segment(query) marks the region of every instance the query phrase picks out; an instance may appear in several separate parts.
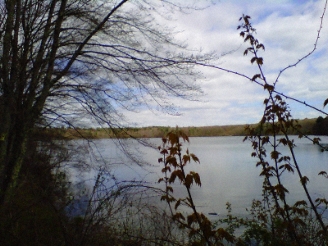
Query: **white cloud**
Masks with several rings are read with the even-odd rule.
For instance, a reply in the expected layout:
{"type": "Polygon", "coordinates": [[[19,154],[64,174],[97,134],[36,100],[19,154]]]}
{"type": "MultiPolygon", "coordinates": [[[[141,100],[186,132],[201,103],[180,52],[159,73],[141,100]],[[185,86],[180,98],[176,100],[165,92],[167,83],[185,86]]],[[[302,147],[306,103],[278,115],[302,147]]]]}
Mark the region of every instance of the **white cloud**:
{"type": "MultiPolygon", "coordinates": [[[[250,60],[251,56],[243,57],[243,51],[246,47],[236,28],[238,24],[238,19],[243,13],[251,15],[253,24],[257,31],[256,36],[265,46],[266,50],[260,54],[264,57],[264,71],[269,82],[275,81],[280,70],[289,65],[293,64],[312,50],[317,34],[323,9],[323,1],[290,1],[286,0],[276,1],[260,1],[222,0],[212,7],[186,15],[175,16],[174,25],[183,32],[176,35],[177,39],[186,41],[190,47],[198,49],[202,48],[204,52],[216,51],[219,55],[236,49],[233,53],[223,56],[219,61],[219,66],[246,74],[251,77],[257,72],[256,67],[251,65],[250,60]]],[[[138,114],[128,113],[128,118],[140,125],[178,125],[183,126],[198,125],[216,125],[254,123],[260,121],[265,95],[261,87],[241,77],[214,69],[202,68],[206,79],[198,82],[206,94],[197,102],[193,102],[175,99],[174,101],[183,115],[178,117],[159,113],[154,114],[146,110],[138,112],[138,114]]],[[[289,69],[281,75],[278,82],[277,89],[288,95],[295,97],[301,101],[312,102],[321,109],[323,101],[328,97],[328,84],[325,80],[328,76],[328,52],[327,48],[328,36],[328,12],[324,19],[317,50],[313,55],[295,67],[289,69]]],[[[319,113],[312,111],[308,108],[289,102],[292,106],[294,116],[301,118],[317,117],[319,113]]]]}

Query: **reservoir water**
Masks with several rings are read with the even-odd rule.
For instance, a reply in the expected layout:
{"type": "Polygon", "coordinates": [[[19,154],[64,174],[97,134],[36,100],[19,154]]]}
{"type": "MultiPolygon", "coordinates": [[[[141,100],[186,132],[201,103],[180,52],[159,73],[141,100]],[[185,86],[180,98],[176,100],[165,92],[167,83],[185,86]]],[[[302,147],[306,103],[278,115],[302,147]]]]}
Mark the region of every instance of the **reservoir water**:
{"type": "MultiPolygon", "coordinates": [[[[199,158],[201,164],[195,163],[190,164],[189,169],[199,173],[202,183],[201,187],[192,186],[192,192],[196,205],[200,211],[207,214],[211,213],[226,214],[226,202],[231,202],[233,213],[241,215],[246,214],[246,208],[250,206],[253,199],[261,199],[261,195],[263,178],[259,176],[261,169],[256,166],[257,159],[251,156],[252,149],[249,141],[242,142],[243,137],[198,137],[190,139],[190,143],[185,143],[184,147],[199,158]]],[[[139,165],[125,155],[114,141],[109,139],[93,140],[85,149],[77,148],[82,152],[88,154],[84,161],[92,164],[93,168],[71,171],[71,179],[75,182],[82,180],[92,180],[97,174],[101,167],[106,166],[106,170],[118,180],[133,181],[142,181],[151,186],[164,188],[164,184],[157,184],[158,179],[164,176],[161,172],[162,167],[157,161],[161,156],[158,150],[144,146],[131,139],[123,140],[125,149],[134,157],[139,160],[143,160],[143,164],[139,165]]],[[[328,179],[317,175],[321,171],[328,171],[328,152],[321,152],[320,147],[314,145],[308,140],[295,137],[296,149],[295,147],[296,157],[303,175],[309,178],[309,188],[311,195],[315,197],[328,197],[328,179]]],[[[288,198],[290,202],[305,199],[305,195],[301,188],[298,175],[285,172],[283,176],[283,181],[289,192],[288,198]]],[[[173,187],[175,196],[185,197],[184,189],[177,180],[173,187]]],[[[161,139],[147,139],[148,144],[155,146],[161,145],[161,139]]],[[[323,145],[328,143],[328,137],[321,137],[323,145]]],[[[73,145],[81,144],[82,140],[70,143],[73,145]]]]}

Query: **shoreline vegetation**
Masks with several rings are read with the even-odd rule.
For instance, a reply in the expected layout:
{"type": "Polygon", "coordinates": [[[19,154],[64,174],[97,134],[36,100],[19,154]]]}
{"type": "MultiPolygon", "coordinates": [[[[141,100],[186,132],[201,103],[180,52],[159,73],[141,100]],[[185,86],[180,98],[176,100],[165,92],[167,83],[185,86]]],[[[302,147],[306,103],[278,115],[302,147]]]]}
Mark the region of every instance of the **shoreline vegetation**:
{"type": "MultiPolygon", "coordinates": [[[[57,139],[65,139],[69,140],[74,139],[79,139],[83,138],[88,139],[123,138],[160,138],[164,136],[176,127],[164,126],[149,126],[147,127],[141,127],[135,128],[131,127],[127,128],[84,128],[56,128],[36,129],[36,135],[42,135],[42,137],[51,137],[57,139]]],[[[178,127],[182,130],[190,137],[205,137],[228,136],[244,136],[247,134],[245,127],[249,125],[255,128],[259,125],[257,124],[246,124],[242,125],[234,125],[212,126],[200,126],[178,127]]],[[[324,135],[328,134],[328,118],[317,117],[319,118],[306,119],[298,120],[299,125],[301,126],[300,130],[303,134],[312,135],[324,135]]],[[[297,136],[301,132],[293,131],[289,133],[297,136]]]]}

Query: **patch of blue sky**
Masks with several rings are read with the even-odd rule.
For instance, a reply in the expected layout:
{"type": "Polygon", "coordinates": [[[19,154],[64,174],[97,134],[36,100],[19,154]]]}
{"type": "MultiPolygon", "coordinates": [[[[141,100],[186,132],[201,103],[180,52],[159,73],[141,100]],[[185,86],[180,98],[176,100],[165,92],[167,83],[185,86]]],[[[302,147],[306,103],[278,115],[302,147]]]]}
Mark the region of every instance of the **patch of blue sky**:
{"type": "MultiPolygon", "coordinates": [[[[308,107],[304,104],[302,104],[292,101],[288,101],[288,104],[291,111],[291,113],[294,119],[302,119],[309,118],[307,119],[316,118],[320,116],[321,116],[325,117],[326,116],[322,113],[316,110],[314,110],[308,107]]],[[[317,107],[320,110],[324,110],[323,106],[323,102],[314,101],[310,100],[306,100],[305,103],[310,104],[317,107]]]]}
{"type": "Polygon", "coordinates": [[[319,46],[311,56],[311,59],[315,62],[317,60],[325,59],[327,58],[328,50],[327,46],[326,45],[324,46],[319,46]]]}
{"type": "MultiPolygon", "coordinates": [[[[269,82],[273,82],[281,69],[296,62],[313,48],[323,8],[323,1],[283,0],[257,0],[251,1],[221,0],[214,6],[193,14],[177,18],[174,24],[177,28],[185,31],[177,35],[183,40],[190,44],[192,48],[202,47],[206,50],[215,50],[219,53],[239,49],[235,52],[227,55],[218,60],[220,66],[252,76],[258,72],[255,66],[250,63],[251,56],[243,56],[244,47],[240,46],[243,42],[237,30],[238,19],[243,13],[251,16],[253,25],[257,30],[257,38],[265,45],[266,50],[260,54],[264,59],[264,67],[265,75],[269,82]]],[[[192,102],[178,98],[166,97],[166,101],[161,101],[165,108],[160,108],[154,100],[137,87],[127,86],[129,82],[117,81],[113,82],[108,79],[108,91],[114,97],[123,96],[127,105],[131,103],[135,106],[131,112],[127,112],[127,118],[139,125],[190,126],[255,123],[260,120],[263,112],[263,100],[268,96],[262,87],[237,76],[220,72],[215,70],[204,69],[204,76],[209,79],[198,82],[204,91],[205,96],[199,98],[199,102],[192,102]],[[175,116],[166,112],[180,112],[182,116],[175,116]]],[[[318,49],[313,55],[294,68],[288,70],[280,77],[277,89],[285,94],[306,102],[322,109],[323,102],[328,96],[328,87],[324,81],[328,70],[326,38],[327,29],[324,29],[320,39],[318,49]]],[[[291,107],[294,118],[313,118],[321,114],[301,104],[287,100],[291,107]]],[[[112,106],[116,108],[122,106],[119,102],[112,101],[112,106]]],[[[99,84],[107,80],[104,75],[104,81],[98,80],[99,84]]],[[[326,27],[328,21],[324,21],[324,28],[326,27]]]]}

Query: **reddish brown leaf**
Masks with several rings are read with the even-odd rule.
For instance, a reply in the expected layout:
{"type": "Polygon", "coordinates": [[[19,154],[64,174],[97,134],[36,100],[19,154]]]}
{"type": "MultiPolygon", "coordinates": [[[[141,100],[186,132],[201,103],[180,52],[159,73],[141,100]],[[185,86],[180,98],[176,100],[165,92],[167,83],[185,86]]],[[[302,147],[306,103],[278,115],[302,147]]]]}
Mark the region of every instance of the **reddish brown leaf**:
{"type": "Polygon", "coordinates": [[[199,174],[195,172],[192,172],[194,180],[197,185],[201,186],[201,182],[199,174]]]}
{"type": "Polygon", "coordinates": [[[181,203],[181,199],[180,199],[176,202],[175,207],[176,210],[180,205],[181,203]]]}
{"type": "Polygon", "coordinates": [[[197,156],[191,153],[190,156],[194,162],[196,162],[200,163],[200,162],[197,156]]]}
{"type": "Polygon", "coordinates": [[[261,74],[257,74],[252,77],[252,81],[254,81],[258,78],[261,78],[261,74]]]}
{"type": "Polygon", "coordinates": [[[325,107],[328,103],[328,97],[324,102],[323,106],[325,107]]]}
{"type": "Polygon", "coordinates": [[[308,177],[304,176],[303,176],[300,181],[301,181],[302,185],[306,185],[309,180],[308,177]]]}
{"type": "Polygon", "coordinates": [[[184,185],[188,188],[190,188],[193,182],[193,176],[190,174],[188,174],[185,178],[184,185]]]}

